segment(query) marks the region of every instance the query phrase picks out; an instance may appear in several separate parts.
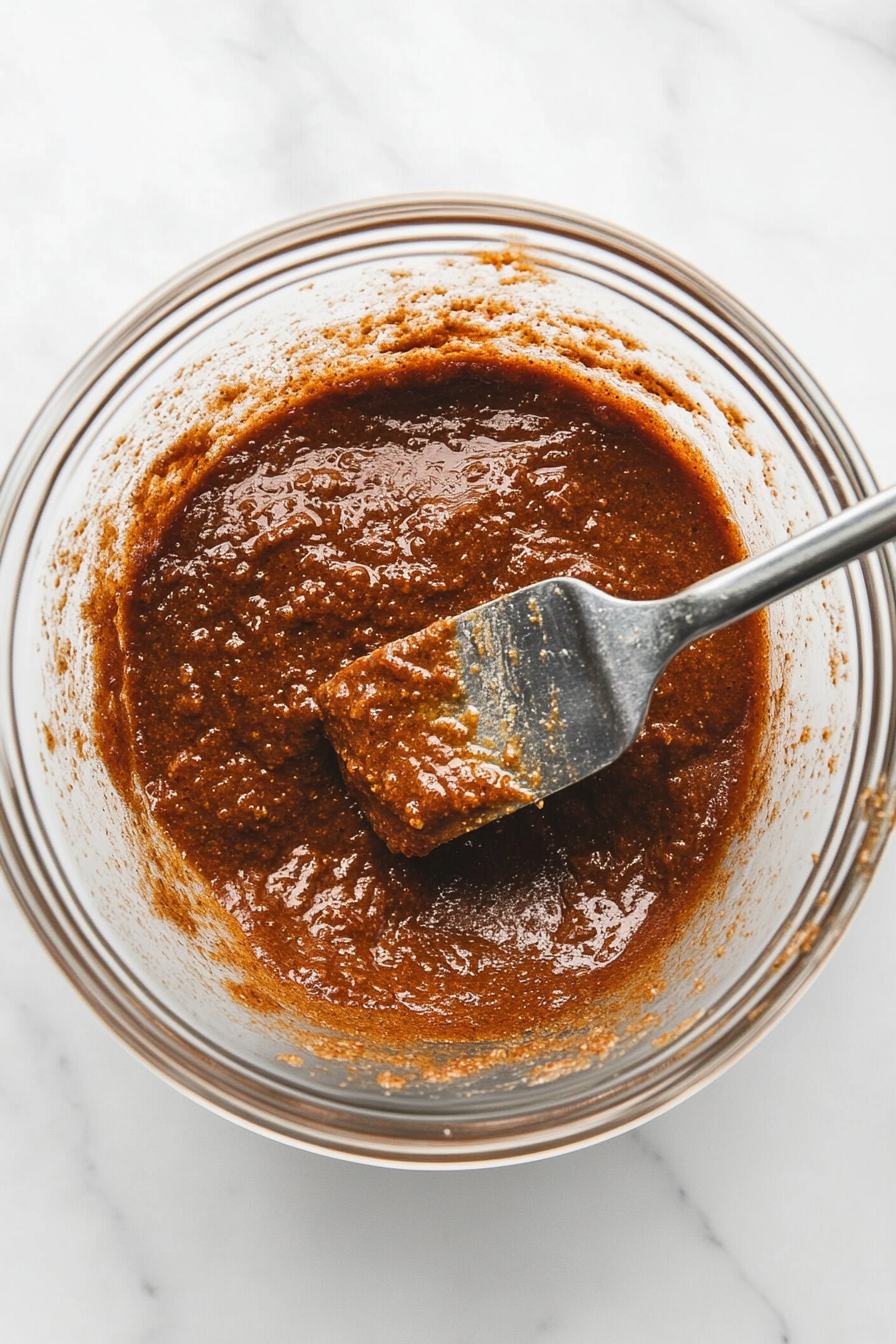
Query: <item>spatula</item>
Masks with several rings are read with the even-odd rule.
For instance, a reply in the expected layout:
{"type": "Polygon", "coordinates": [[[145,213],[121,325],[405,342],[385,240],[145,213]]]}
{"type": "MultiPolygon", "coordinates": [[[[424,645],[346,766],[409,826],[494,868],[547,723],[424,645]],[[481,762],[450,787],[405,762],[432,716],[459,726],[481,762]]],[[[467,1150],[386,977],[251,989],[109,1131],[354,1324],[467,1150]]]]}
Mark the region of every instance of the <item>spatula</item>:
{"type": "Polygon", "coordinates": [[[762,554],[724,569],[670,597],[648,601],[621,600],[574,578],[549,579],[504,596],[359,659],[321,688],[318,699],[348,782],[355,787],[374,825],[392,847],[408,854],[424,854],[444,841],[546,797],[607,766],[629,747],[641,731],[656,683],[671,659],[687,645],[768,605],[896,536],[896,485],[762,554]]]}

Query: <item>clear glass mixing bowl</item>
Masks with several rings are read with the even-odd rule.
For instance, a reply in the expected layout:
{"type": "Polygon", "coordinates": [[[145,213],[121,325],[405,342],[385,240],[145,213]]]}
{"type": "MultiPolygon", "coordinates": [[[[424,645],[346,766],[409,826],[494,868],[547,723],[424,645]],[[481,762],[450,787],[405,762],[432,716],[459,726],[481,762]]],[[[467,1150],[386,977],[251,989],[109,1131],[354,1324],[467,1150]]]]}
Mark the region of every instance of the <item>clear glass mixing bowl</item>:
{"type": "Polygon", "coordinates": [[[636,394],[677,420],[682,434],[712,466],[751,549],[761,549],[874,491],[873,477],[845,426],[806,370],[754,316],[710,281],[661,249],[596,220],[502,199],[420,198],[368,203],[279,225],[197,265],[151,297],[91,349],[47,402],[23,442],[1,486],[0,592],[4,656],[0,685],[0,850],[10,885],[39,936],[79,990],[121,1040],[167,1080],[217,1111],[269,1135],[323,1152],[391,1164],[482,1165],[561,1151],[617,1133],[678,1102],[728,1066],[768,1029],[824,963],[857,907],[888,835],[894,807],[894,572],[890,552],[880,552],[770,610],[772,703],[763,750],[763,796],[725,863],[717,901],[669,956],[663,987],[642,1017],[605,1027],[596,1004],[592,1048],[556,1040],[523,1066],[484,1057],[478,1070],[383,1084],[382,1061],[366,1061],[334,1035],[314,1037],[233,1000],[202,924],[192,937],[153,911],[133,857],[142,840],[89,741],[90,633],[79,613],[85,578],[59,564],[77,521],[88,538],[91,518],[116,491],[126,503],[128,485],[177,428],[196,420],[224,384],[237,390],[219,404],[224,420],[245,394],[246,369],[325,365],[346,353],[327,343],[328,321],[377,341],[397,297],[413,306],[458,293],[499,343],[519,340],[508,312],[528,311],[539,349],[561,358],[568,330],[592,316],[633,337],[651,373],[692,392],[697,409],[693,416],[662,402],[642,377],[636,394]]]}

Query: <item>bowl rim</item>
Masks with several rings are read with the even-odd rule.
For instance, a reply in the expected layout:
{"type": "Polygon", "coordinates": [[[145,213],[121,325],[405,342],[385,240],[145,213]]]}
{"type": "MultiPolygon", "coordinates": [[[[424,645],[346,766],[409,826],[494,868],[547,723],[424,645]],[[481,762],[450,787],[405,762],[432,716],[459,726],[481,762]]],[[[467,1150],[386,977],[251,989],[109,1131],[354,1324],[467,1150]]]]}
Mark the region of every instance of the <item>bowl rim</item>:
{"type": "MultiPolygon", "coordinates": [[[[532,1124],[531,1114],[498,1132],[466,1123],[436,1126],[414,1140],[405,1133],[353,1131],[338,1108],[309,1097],[301,1116],[286,1124],[274,1104],[260,1105],[243,1065],[220,1050],[212,1057],[184,1039],[172,1044],[172,1029],[147,1009],[147,996],[120,978],[110,985],[108,966],[60,899],[31,834],[23,793],[24,767],[19,755],[12,675],[13,635],[19,582],[0,584],[0,637],[6,640],[0,667],[0,864],[12,892],[41,941],[78,991],[116,1036],[159,1076],[211,1109],[258,1132],[313,1151],[387,1166],[488,1166],[568,1151],[623,1132],[672,1107],[710,1082],[755,1044],[800,997],[834,951],[866,890],[896,815],[896,706],[891,665],[883,679],[889,696],[873,706],[876,780],[875,806],[853,808],[846,834],[852,856],[813,939],[788,957],[771,984],[743,1000],[733,1023],[695,1026],[658,1055],[652,1083],[639,1093],[639,1105],[609,1106],[597,1114],[582,1105],[532,1124]]],[[[878,486],[847,426],[803,365],[758,317],[701,272],[654,243],[610,223],[545,204],[503,196],[425,193],[366,200],[283,220],[207,255],[146,296],[94,343],[55,388],[26,431],[0,483],[0,569],[20,576],[25,557],[8,552],[32,481],[56,444],[59,470],[72,444],[59,451],[58,438],[80,406],[136,345],[205,292],[256,265],[312,242],[337,244],[361,232],[394,226],[475,224],[535,230],[589,244],[636,266],[734,331],[820,431],[845,479],[830,482],[841,505],[848,502],[843,486],[860,499],[878,486]]],[[[896,567],[892,545],[858,563],[873,611],[878,653],[892,661],[896,618],[896,567]]]]}

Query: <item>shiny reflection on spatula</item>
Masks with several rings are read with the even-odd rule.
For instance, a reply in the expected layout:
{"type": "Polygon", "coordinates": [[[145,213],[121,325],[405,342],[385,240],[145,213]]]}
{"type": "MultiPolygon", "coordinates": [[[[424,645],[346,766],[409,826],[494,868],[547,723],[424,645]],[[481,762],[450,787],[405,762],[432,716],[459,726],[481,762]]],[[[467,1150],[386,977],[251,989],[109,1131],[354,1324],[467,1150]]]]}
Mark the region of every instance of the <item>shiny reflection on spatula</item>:
{"type": "Polygon", "coordinates": [[[340,757],[342,768],[376,829],[395,851],[423,855],[440,843],[550,795],[607,766],[624,752],[641,731],[656,683],[670,660],[687,645],[768,605],[896,536],[896,485],[766,553],[720,571],[669,598],[651,601],[622,601],[574,578],[552,579],[524,588],[358,659],[321,688],[319,693],[326,729],[340,757]]]}

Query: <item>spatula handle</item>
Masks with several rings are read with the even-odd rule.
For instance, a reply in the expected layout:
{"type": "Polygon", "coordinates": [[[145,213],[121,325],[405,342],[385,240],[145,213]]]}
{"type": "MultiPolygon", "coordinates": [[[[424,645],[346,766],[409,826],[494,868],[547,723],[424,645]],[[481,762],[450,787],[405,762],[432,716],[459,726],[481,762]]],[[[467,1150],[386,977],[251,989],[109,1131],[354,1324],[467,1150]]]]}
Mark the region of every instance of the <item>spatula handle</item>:
{"type": "Polygon", "coordinates": [[[762,554],[721,570],[668,599],[670,623],[680,635],[680,647],[734,622],[770,604],[896,537],[896,484],[762,554]]]}

